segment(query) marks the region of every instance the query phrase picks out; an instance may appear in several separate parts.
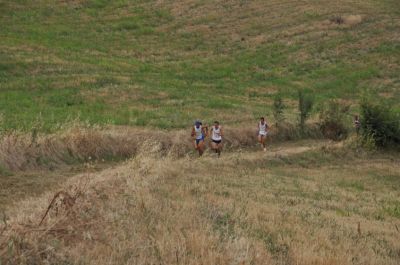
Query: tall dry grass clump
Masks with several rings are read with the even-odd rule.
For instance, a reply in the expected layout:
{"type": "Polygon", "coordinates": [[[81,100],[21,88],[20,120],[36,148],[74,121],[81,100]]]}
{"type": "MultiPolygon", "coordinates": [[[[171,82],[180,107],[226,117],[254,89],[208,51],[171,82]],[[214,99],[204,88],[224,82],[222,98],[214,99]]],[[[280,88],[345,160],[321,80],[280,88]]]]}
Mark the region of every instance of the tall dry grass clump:
{"type": "MultiPolygon", "coordinates": [[[[185,153],[189,147],[179,143],[177,136],[167,133],[161,131],[157,132],[150,132],[149,130],[133,128],[102,128],[74,126],[65,130],[52,134],[38,135],[33,139],[30,134],[15,132],[10,132],[2,135],[0,139],[0,165],[12,171],[55,167],[65,164],[70,164],[92,160],[115,158],[129,158],[137,153],[138,147],[141,143],[148,140],[152,140],[160,142],[163,146],[162,153],[170,152],[171,146],[180,155],[178,150],[183,148],[185,153]]],[[[182,132],[177,132],[178,136],[182,132]]]]}
{"type": "Polygon", "coordinates": [[[72,128],[66,131],[49,135],[37,136],[33,141],[31,136],[27,134],[16,132],[8,133],[2,136],[0,142],[0,162],[2,166],[12,170],[23,170],[39,168],[50,168],[62,164],[66,164],[73,163],[77,161],[84,161],[90,158],[95,159],[105,158],[109,156],[126,156],[134,153],[136,146],[136,142],[132,137],[121,139],[121,135],[114,135],[98,130],[90,128],[80,128],[72,128]]]}
{"type": "MultiPolygon", "coordinates": [[[[5,133],[0,136],[0,167],[10,171],[17,171],[35,169],[53,169],[66,164],[72,164],[91,160],[114,159],[125,159],[136,155],[139,147],[144,141],[156,142],[161,145],[160,153],[164,156],[183,157],[192,151],[192,141],[189,130],[165,131],[126,127],[110,127],[104,128],[75,125],[53,134],[29,134],[15,131],[5,133]]],[[[235,149],[254,146],[256,144],[257,130],[253,123],[252,125],[239,125],[235,127],[226,127],[224,141],[225,149],[235,149]]],[[[283,124],[279,129],[272,127],[270,134],[271,140],[291,140],[306,137],[319,137],[318,130],[310,125],[301,133],[295,125],[283,124]]]]}

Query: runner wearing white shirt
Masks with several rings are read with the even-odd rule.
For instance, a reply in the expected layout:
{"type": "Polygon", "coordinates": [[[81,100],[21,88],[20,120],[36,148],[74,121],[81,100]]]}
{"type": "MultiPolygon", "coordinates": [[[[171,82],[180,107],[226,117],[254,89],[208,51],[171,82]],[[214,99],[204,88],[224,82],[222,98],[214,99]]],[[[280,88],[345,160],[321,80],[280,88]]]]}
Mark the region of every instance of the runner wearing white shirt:
{"type": "Polygon", "coordinates": [[[211,149],[215,151],[219,157],[221,153],[223,145],[222,142],[222,138],[224,134],[223,130],[218,121],[215,121],[214,124],[211,129],[211,149]]]}
{"type": "Polygon", "coordinates": [[[266,150],[266,145],[265,143],[269,128],[269,127],[264,118],[265,117],[261,117],[260,120],[260,122],[258,124],[258,140],[261,145],[262,148],[265,152],[266,150]]]}
{"type": "Polygon", "coordinates": [[[193,127],[192,128],[191,136],[194,138],[194,146],[197,151],[198,151],[200,157],[201,156],[202,156],[204,152],[204,140],[208,133],[208,129],[207,125],[205,125],[203,126],[202,122],[198,120],[197,119],[193,127]]]}

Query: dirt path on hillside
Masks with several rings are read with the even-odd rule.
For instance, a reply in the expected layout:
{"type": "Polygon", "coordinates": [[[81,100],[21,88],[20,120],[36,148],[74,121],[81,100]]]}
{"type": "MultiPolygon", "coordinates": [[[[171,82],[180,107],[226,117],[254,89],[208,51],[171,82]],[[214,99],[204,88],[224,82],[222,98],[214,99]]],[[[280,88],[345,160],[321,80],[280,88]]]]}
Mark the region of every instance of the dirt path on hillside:
{"type": "MultiPolygon", "coordinates": [[[[267,147],[267,151],[265,152],[261,150],[258,146],[255,148],[245,150],[241,150],[239,153],[246,159],[257,158],[261,158],[266,157],[271,158],[288,156],[306,152],[312,150],[320,148],[324,146],[333,146],[337,144],[327,140],[302,140],[304,141],[289,142],[275,143],[267,147]]],[[[221,159],[229,159],[229,157],[238,155],[238,151],[228,151],[221,154],[221,159]]],[[[204,156],[209,157],[215,157],[213,153],[209,152],[204,156]]]]}

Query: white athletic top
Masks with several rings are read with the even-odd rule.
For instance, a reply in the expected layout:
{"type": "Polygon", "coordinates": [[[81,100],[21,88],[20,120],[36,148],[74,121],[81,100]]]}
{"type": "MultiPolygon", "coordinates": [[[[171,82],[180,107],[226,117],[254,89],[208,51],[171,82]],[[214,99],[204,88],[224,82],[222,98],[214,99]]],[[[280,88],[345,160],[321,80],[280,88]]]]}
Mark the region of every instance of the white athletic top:
{"type": "Polygon", "coordinates": [[[199,128],[196,128],[196,126],[194,126],[195,133],[196,139],[201,139],[203,138],[202,127],[200,124],[199,128]]]}
{"type": "Polygon", "coordinates": [[[267,130],[268,126],[266,122],[263,123],[265,124],[261,124],[261,122],[259,122],[259,135],[265,135],[263,136],[267,135],[267,130]]]}
{"type": "Polygon", "coordinates": [[[214,125],[212,128],[212,140],[218,141],[222,140],[221,131],[221,127],[220,125],[218,129],[214,128],[216,127],[214,125]]]}

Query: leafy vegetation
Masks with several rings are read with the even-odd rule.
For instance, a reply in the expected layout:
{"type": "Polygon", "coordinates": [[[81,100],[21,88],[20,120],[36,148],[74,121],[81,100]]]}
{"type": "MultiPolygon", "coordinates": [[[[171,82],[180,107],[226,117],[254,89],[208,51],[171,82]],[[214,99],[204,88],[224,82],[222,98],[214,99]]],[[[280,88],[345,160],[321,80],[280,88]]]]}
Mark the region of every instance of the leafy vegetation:
{"type": "Polygon", "coordinates": [[[279,126],[285,119],[284,111],[286,107],[283,101],[283,99],[280,93],[277,93],[274,98],[273,107],[273,114],[276,124],[277,127],[280,127],[279,126]]]}
{"type": "Polygon", "coordinates": [[[385,102],[381,100],[372,100],[364,99],[361,104],[362,118],[361,124],[362,128],[363,135],[365,139],[372,138],[375,144],[379,147],[390,147],[400,146],[400,118],[399,113],[395,113],[395,112],[391,106],[385,102]]]}
{"type": "Polygon", "coordinates": [[[326,137],[333,140],[341,140],[347,137],[348,131],[349,133],[349,128],[348,124],[351,124],[348,119],[349,105],[342,104],[335,100],[331,100],[323,105],[323,108],[320,113],[320,126],[323,134],[326,137]]]}
{"type": "Polygon", "coordinates": [[[299,117],[300,127],[303,132],[305,128],[305,123],[307,119],[310,115],[314,102],[314,100],[312,96],[308,94],[307,94],[302,90],[298,90],[298,99],[299,117]]]}

